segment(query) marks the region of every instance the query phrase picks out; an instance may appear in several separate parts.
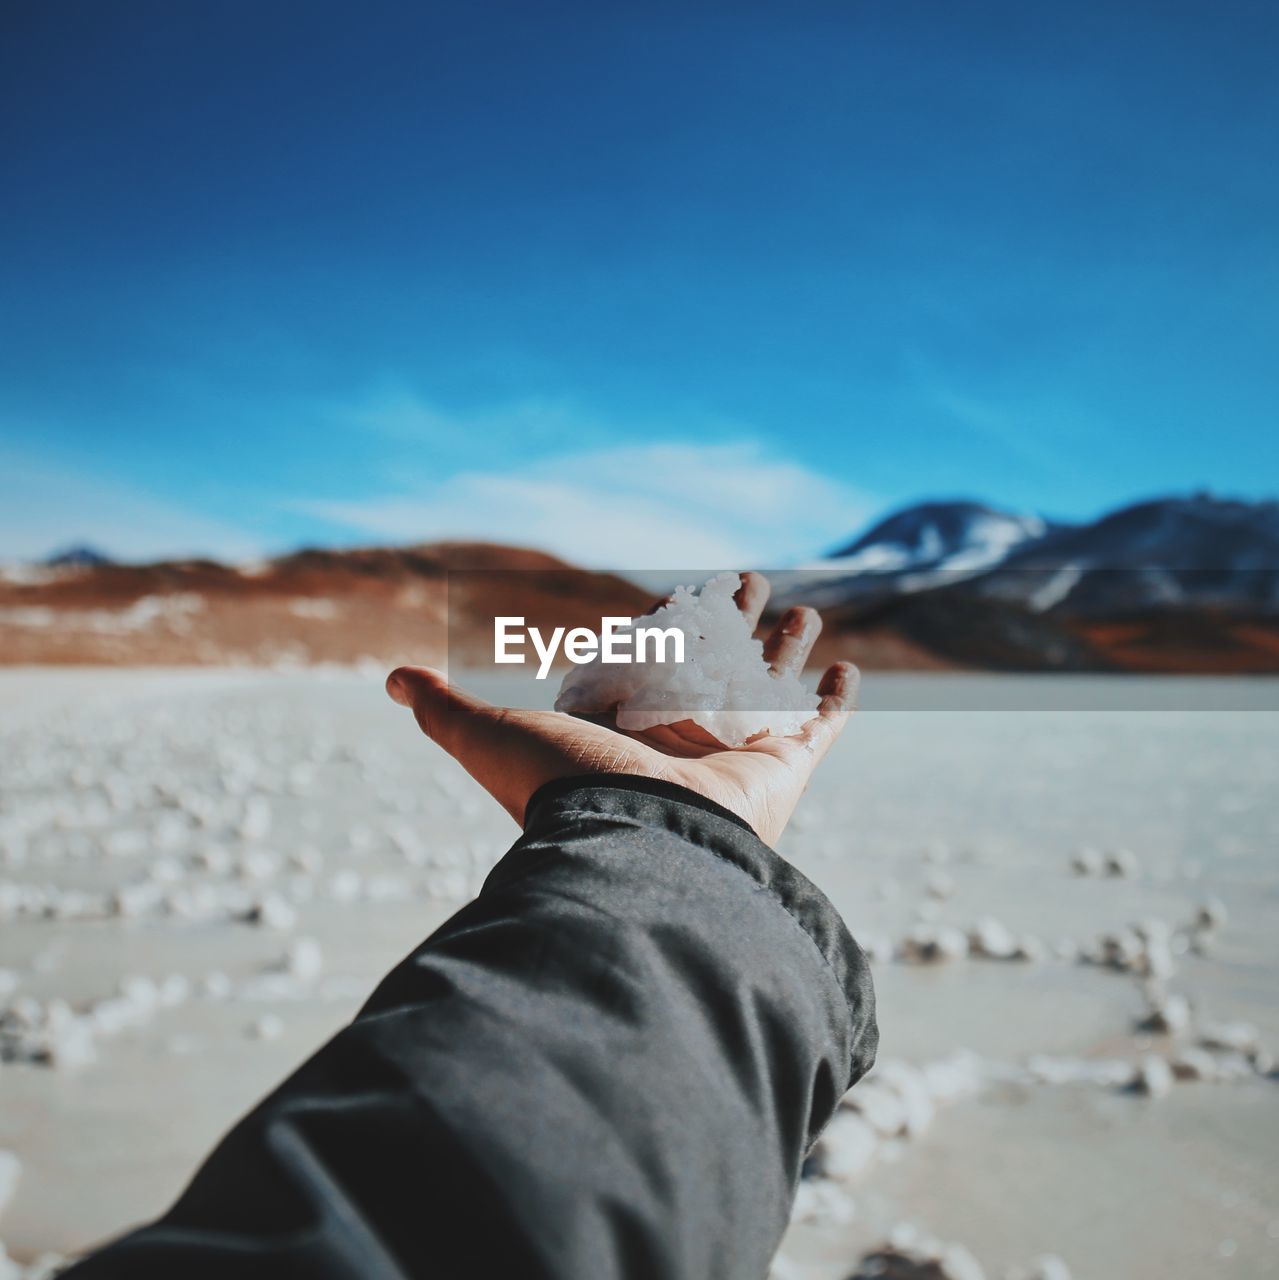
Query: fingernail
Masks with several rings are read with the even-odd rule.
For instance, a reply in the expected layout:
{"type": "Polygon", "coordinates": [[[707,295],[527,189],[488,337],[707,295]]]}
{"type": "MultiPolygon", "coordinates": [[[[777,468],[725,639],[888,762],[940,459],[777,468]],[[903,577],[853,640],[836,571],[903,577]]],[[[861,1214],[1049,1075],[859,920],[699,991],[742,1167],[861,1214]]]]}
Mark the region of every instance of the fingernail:
{"type": "Polygon", "coordinates": [[[396,675],[390,675],[386,683],[386,691],[393,701],[402,706],[408,707],[410,703],[407,691],[402,681],[396,675]]]}

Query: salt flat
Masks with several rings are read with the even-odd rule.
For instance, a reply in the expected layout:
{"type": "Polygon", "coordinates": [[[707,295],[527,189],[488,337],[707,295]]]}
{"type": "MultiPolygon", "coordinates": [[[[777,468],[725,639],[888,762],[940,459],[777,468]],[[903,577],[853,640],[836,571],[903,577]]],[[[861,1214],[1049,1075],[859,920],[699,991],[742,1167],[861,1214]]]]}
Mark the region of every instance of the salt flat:
{"type": "MultiPolygon", "coordinates": [[[[1094,1280],[1279,1274],[1279,1088],[1264,1052],[1211,1051],[1224,1079],[1177,1081],[1158,1098],[1129,1087],[1132,1067],[1146,1056],[1175,1060],[1220,1024],[1250,1024],[1262,1045],[1279,1046],[1275,910],[1279,895],[1279,702],[1274,681],[1087,683],[1066,679],[868,676],[863,710],[821,771],[781,849],[830,893],[875,958],[884,1064],[950,1064],[956,1088],[937,1088],[910,1136],[879,1133],[860,1173],[812,1169],[778,1274],[836,1280],[903,1221],[968,1249],[992,1278],[1047,1252],[1094,1280]],[[930,940],[946,952],[984,917],[1000,925],[1028,959],[926,959],[930,940]],[[1135,1030],[1151,1007],[1141,967],[1157,968],[1162,995],[1189,998],[1190,1022],[1175,1036],[1135,1030]],[[1085,847],[1126,875],[1076,874],[1070,865],[1085,847]],[[1109,966],[1081,961],[1105,934],[1123,955],[1109,966]],[[1213,927],[1194,925],[1206,905],[1213,927]]],[[[0,676],[0,1007],[17,1008],[0,1043],[12,1060],[0,1066],[0,1149],[16,1153],[22,1169],[0,1233],[13,1258],[76,1250],[164,1208],[226,1126],[353,1014],[379,977],[469,895],[516,833],[509,820],[384,697],[378,671],[10,669],[0,676]]]]}

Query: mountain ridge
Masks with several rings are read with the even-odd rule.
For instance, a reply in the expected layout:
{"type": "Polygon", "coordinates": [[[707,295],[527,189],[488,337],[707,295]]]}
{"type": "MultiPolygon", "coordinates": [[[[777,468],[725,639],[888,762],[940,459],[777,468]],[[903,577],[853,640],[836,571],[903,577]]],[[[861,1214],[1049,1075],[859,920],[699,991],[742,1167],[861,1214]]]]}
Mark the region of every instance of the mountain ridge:
{"type": "MultiPolygon", "coordinates": [[[[868,669],[1279,673],[1279,502],[1246,502],[1195,493],[1131,503],[1089,522],[1067,523],[967,499],[934,500],[893,511],[812,567],[778,574],[771,617],[790,603],[813,604],[826,622],[815,661],[851,656],[868,669]]],[[[636,614],[651,602],[647,592],[623,576],[584,572],[552,555],[525,547],[473,542],[439,542],[396,547],[308,548],[240,566],[197,558],[133,565],[75,556],[62,563],[0,569],[0,663],[215,664],[292,665],[325,662],[471,662],[491,652],[492,616],[522,614],[534,625],[598,626],[600,614],[636,614]]]]}

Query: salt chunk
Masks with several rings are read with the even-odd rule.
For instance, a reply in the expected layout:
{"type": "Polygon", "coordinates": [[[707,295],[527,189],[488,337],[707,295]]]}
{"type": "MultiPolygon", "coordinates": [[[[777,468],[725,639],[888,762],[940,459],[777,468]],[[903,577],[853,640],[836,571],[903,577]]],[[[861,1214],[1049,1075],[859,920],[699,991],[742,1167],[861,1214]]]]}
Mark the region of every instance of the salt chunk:
{"type": "Polygon", "coordinates": [[[935,871],[928,878],[925,886],[927,894],[932,898],[941,901],[951,898],[955,894],[956,884],[952,877],[942,871],[935,871]]]}
{"type": "Polygon", "coordinates": [[[886,964],[892,961],[895,950],[891,938],[884,934],[865,934],[859,932],[857,940],[862,951],[868,960],[877,964],[886,964]]]}
{"type": "Polygon", "coordinates": [[[1242,1054],[1256,1053],[1259,1048],[1259,1037],[1256,1027],[1251,1024],[1243,1022],[1204,1025],[1201,1029],[1200,1043],[1203,1047],[1214,1050],[1233,1051],[1242,1054]]]}
{"type": "Polygon", "coordinates": [[[882,1061],[876,1068],[873,1080],[893,1090],[901,1100],[904,1111],[902,1130],[905,1136],[913,1138],[920,1136],[930,1125],[934,1117],[934,1108],[927,1081],[920,1069],[906,1062],[897,1060],[882,1061]]]}
{"type": "Polygon", "coordinates": [[[965,1050],[957,1050],[947,1058],[927,1063],[920,1068],[930,1096],[935,1104],[949,1104],[974,1094],[979,1091],[982,1081],[982,1064],[974,1054],[965,1050]]]}
{"type": "Polygon", "coordinates": [[[1159,1098],[1165,1096],[1171,1091],[1174,1079],[1174,1073],[1168,1062],[1163,1058],[1155,1055],[1146,1055],[1139,1065],[1135,1082],[1136,1090],[1153,1098],[1159,1098]]]}
{"type": "Polygon", "coordinates": [[[863,1256],[849,1280],[985,1280],[985,1273],[972,1255],[962,1246],[954,1244],[945,1245],[922,1236],[912,1228],[908,1231],[899,1226],[891,1233],[889,1241],[863,1256]]]}
{"type": "Polygon", "coordinates": [[[1138,1022],[1138,1030],[1167,1035],[1178,1035],[1187,1030],[1191,1020],[1191,1008],[1185,996],[1178,993],[1165,994],[1157,990],[1149,993],[1149,1014],[1138,1022]]]}
{"type": "Polygon", "coordinates": [[[814,1163],[822,1176],[839,1180],[854,1179],[865,1171],[874,1160],[880,1141],[875,1130],[863,1117],[848,1110],[841,1109],[833,1118],[816,1143],[812,1155],[814,1163]]]}
{"type": "Polygon", "coordinates": [[[949,927],[934,927],[926,925],[917,925],[903,941],[900,947],[900,957],[908,963],[925,964],[942,963],[962,958],[968,954],[968,938],[962,931],[949,927]]]}
{"type": "Polygon", "coordinates": [[[1042,940],[1032,935],[1023,935],[1019,940],[1012,958],[1016,960],[1028,962],[1038,962],[1043,960],[1047,954],[1047,949],[1042,940]]]}
{"type": "Polygon", "coordinates": [[[1087,877],[1094,876],[1100,876],[1105,871],[1105,859],[1100,851],[1090,847],[1083,847],[1072,857],[1072,868],[1076,875],[1087,877]]]}
{"type": "Polygon", "coordinates": [[[1011,932],[998,920],[991,918],[983,918],[977,922],[969,932],[968,941],[971,953],[977,956],[994,959],[1012,959],[1017,951],[1017,942],[1011,932]]]}
{"type": "Polygon", "coordinates": [[[872,1079],[862,1083],[842,1102],[844,1106],[860,1115],[870,1127],[883,1137],[893,1137],[905,1132],[910,1117],[905,1103],[899,1093],[889,1086],[872,1079]]]}
{"type": "Polygon", "coordinates": [[[1139,864],[1135,854],[1131,850],[1124,848],[1118,848],[1109,852],[1106,856],[1105,864],[1106,874],[1112,877],[1132,879],[1136,877],[1139,871],[1139,864]]]}
{"type": "Polygon", "coordinates": [[[1196,913],[1195,924],[1197,928],[1208,930],[1214,929],[1224,926],[1228,920],[1228,912],[1224,903],[1218,898],[1213,897],[1201,904],[1196,913]]]}
{"type": "Polygon", "coordinates": [[[323,967],[323,957],[321,949],[317,941],[309,936],[295,939],[286,952],[282,964],[283,970],[302,981],[310,981],[318,977],[323,967]]]}
{"type": "Polygon", "coordinates": [[[1171,1068],[1177,1080],[1211,1081],[1216,1079],[1218,1074],[1217,1062],[1214,1055],[1203,1049],[1192,1048],[1184,1050],[1171,1061],[1171,1068]]]}
{"type": "Polygon", "coordinates": [[[844,1225],[853,1218],[855,1210],[854,1203],[844,1190],[834,1182],[820,1178],[803,1180],[798,1187],[792,1209],[792,1219],[801,1222],[810,1222],[826,1226],[844,1225]]]}
{"type": "Polygon", "coordinates": [[[289,931],[297,924],[298,913],[290,903],[278,894],[268,893],[250,907],[244,918],[249,923],[280,931],[289,931]]]}
{"type": "Polygon", "coordinates": [[[665,630],[676,627],[684,636],[684,662],[662,661],[603,663],[597,658],[569,669],[555,703],[556,710],[573,713],[601,713],[615,709],[617,727],[635,732],[690,719],[726,746],[739,746],[761,733],[784,737],[798,732],[815,714],[819,699],[806,691],[795,674],[772,675],[764,661],[762,641],[756,640],[733,598],[741,583],[738,574],[726,573],[712,578],[699,591],[679,586],[670,601],[641,620],[634,618],[619,636],[639,625],[665,630]]]}

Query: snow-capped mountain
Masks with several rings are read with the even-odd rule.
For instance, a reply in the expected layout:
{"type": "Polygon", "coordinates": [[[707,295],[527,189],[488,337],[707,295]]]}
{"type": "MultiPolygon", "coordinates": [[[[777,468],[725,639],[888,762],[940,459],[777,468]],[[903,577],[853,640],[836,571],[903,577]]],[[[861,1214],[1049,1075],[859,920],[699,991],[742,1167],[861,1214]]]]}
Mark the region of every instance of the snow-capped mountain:
{"type": "Polygon", "coordinates": [[[971,502],[930,502],[896,512],[822,562],[785,578],[780,605],[805,601],[823,609],[829,634],[841,636],[851,652],[885,634],[956,665],[999,670],[1087,670],[1222,673],[1279,671],[1279,502],[1242,502],[1201,494],[1139,502],[1077,526],[1060,524],[971,502]]]}
{"type": "Polygon", "coordinates": [[[827,556],[823,566],[845,572],[897,572],[941,569],[958,572],[984,569],[1002,562],[1014,549],[1043,537],[1053,527],[1039,515],[1014,513],[971,501],[932,501],[905,508],[885,518],[853,542],[827,556]]]}
{"type": "Polygon", "coordinates": [[[966,580],[1002,563],[1017,549],[1035,542],[1060,527],[1035,514],[1016,513],[969,500],[928,501],[901,509],[878,522],[853,541],[791,575],[783,575],[775,585],[779,603],[803,602],[821,607],[868,603],[966,580]]]}
{"type": "Polygon", "coordinates": [[[1134,503],[1087,525],[1055,530],[1042,538],[1014,549],[998,566],[973,585],[984,595],[1020,600],[1035,609],[1091,615],[1155,609],[1209,608],[1268,613],[1279,609],[1279,502],[1248,503],[1203,494],[1134,503]]]}
{"type": "Polygon", "coordinates": [[[818,605],[853,604],[938,590],[997,600],[1033,611],[1096,615],[1152,610],[1213,608],[1244,612],[1279,612],[1279,502],[1246,502],[1199,494],[1140,502],[1105,515],[1092,523],[1069,525],[969,501],[927,502],[894,513],[807,571],[804,586],[818,605]]]}

